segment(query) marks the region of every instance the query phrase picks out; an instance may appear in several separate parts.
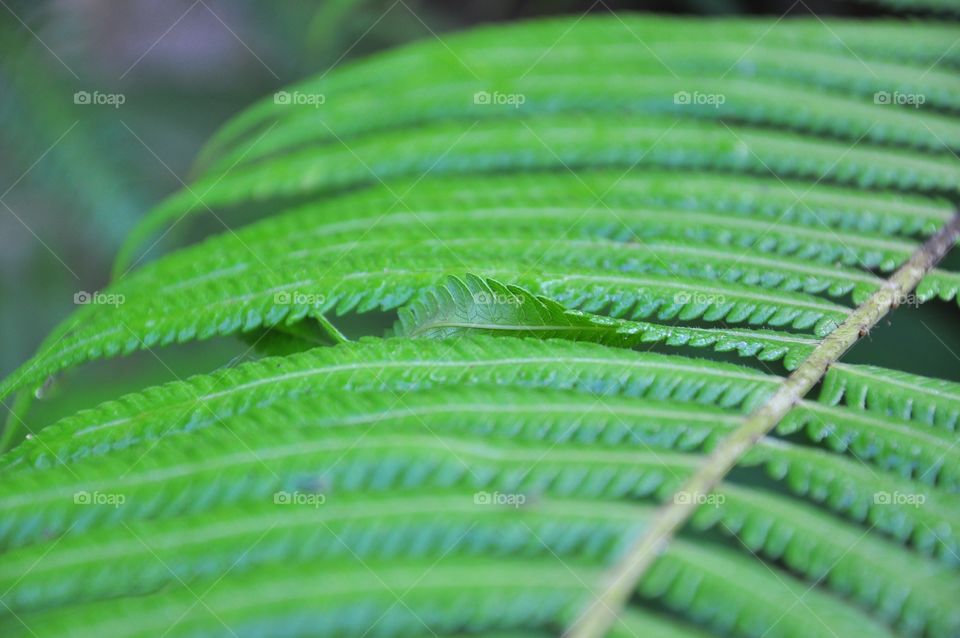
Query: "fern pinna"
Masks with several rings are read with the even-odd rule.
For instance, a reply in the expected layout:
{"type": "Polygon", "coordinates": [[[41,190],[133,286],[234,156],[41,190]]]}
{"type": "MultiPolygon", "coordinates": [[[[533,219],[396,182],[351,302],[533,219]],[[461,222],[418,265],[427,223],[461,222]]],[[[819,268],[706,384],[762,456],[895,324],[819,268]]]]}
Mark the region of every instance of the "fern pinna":
{"type": "Polygon", "coordinates": [[[85,305],[50,335],[35,357],[0,384],[0,395],[16,397],[4,433],[0,494],[0,621],[4,636],[484,636],[960,636],[960,384],[878,367],[838,362],[841,355],[892,308],[907,300],[956,302],[960,274],[933,267],[958,239],[960,186],[960,51],[955,24],[935,21],[703,20],[621,15],[497,26],[417,43],[307,80],[252,107],[215,134],[198,161],[196,181],[149,213],[120,254],[111,293],[124,303],[85,305]],[[226,334],[243,337],[255,360],[122,396],[40,427],[28,409],[47,378],[84,363],[226,334]],[[173,226],[211,214],[225,231],[156,258],[152,245],[173,226]],[[349,339],[341,331],[360,315],[396,312],[393,328],[349,339]]]}

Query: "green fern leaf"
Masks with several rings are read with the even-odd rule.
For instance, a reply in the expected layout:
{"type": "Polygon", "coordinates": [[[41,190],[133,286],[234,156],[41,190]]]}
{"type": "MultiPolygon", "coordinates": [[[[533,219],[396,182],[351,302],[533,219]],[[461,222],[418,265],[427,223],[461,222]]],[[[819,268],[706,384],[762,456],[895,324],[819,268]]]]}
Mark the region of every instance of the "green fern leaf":
{"type": "Polygon", "coordinates": [[[949,430],[956,431],[960,414],[960,384],[944,380],[927,378],[872,366],[841,364],[835,364],[824,378],[822,393],[823,400],[833,405],[842,401],[848,406],[862,410],[867,410],[949,430]]]}
{"type": "MultiPolygon", "coordinates": [[[[589,341],[617,347],[632,348],[661,341],[673,346],[713,347],[719,351],[737,350],[741,356],[755,356],[764,361],[774,361],[786,356],[785,367],[793,370],[816,346],[815,340],[762,331],[734,331],[685,328],[613,319],[568,310],[558,303],[544,297],[538,297],[517,286],[506,286],[494,280],[467,274],[466,281],[452,276],[445,286],[426,292],[420,299],[401,310],[397,333],[409,337],[449,338],[465,331],[477,331],[482,333],[589,341]]],[[[681,313],[681,318],[688,318],[698,312],[696,304],[681,313]]]]}
{"type": "Polygon", "coordinates": [[[0,398],[16,394],[0,455],[0,627],[3,636],[509,636],[822,637],[960,635],[956,593],[960,588],[960,384],[841,360],[842,354],[897,305],[958,301],[959,273],[933,267],[959,239],[960,58],[955,25],[926,21],[762,20],[593,15],[493,26],[409,45],[295,84],[241,113],[211,139],[198,160],[195,180],[147,214],[121,251],[110,304],[85,304],[52,332],[33,358],[0,384],[0,398]],[[127,394],[38,427],[27,408],[50,376],[89,362],[230,334],[268,357],[127,394]],[[141,264],[146,243],[169,225],[210,211],[232,227],[248,210],[256,220],[141,264]]]}
{"type": "MultiPolygon", "coordinates": [[[[936,67],[939,61],[957,64],[958,58],[951,48],[956,36],[949,25],[874,22],[867,31],[857,22],[835,21],[827,30],[815,21],[793,20],[774,29],[745,20],[702,21],[654,16],[595,17],[574,29],[564,20],[472,32],[445,39],[446,48],[440,49],[430,42],[416,43],[401,51],[352,64],[349,72],[304,81],[290,89],[303,93],[354,97],[353,108],[362,108],[361,98],[372,92],[370,85],[424,87],[435,93],[450,81],[470,88],[477,80],[486,81],[485,90],[515,86],[518,80],[579,74],[587,81],[635,67],[645,80],[687,79],[686,91],[693,84],[727,74],[743,82],[756,82],[758,92],[802,87],[821,95],[831,88],[871,98],[875,92],[898,87],[901,91],[926,95],[933,106],[955,110],[959,102],[956,77],[936,67]],[[909,64],[921,65],[927,72],[920,76],[909,64]],[[864,72],[865,58],[875,75],[864,72]],[[511,47],[504,52],[503,41],[511,41],[511,47]],[[736,43],[752,43],[747,51],[736,43]],[[640,39],[647,47],[635,46],[640,39]]],[[[317,119],[316,107],[279,108],[275,100],[267,99],[240,115],[215,135],[201,156],[207,165],[227,147],[250,146],[268,122],[296,118],[317,119]]],[[[768,108],[746,112],[753,118],[770,118],[792,105],[772,100],[768,108]]],[[[347,119],[343,124],[352,128],[394,117],[380,109],[370,118],[347,119]]],[[[328,100],[322,114],[336,118],[336,101],[328,100]]],[[[422,120],[437,111],[435,103],[420,112],[422,120]]],[[[828,120],[822,127],[842,136],[843,132],[828,120]]],[[[814,118],[809,111],[800,119],[789,122],[795,126],[814,118]]],[[[250,152],[257,153],[262,142],[268,148],[269,131],[250,152]]],[[[595,99],[587,104],[596,109],[603,109],[603,100],[595,99]]],[[[616,84],[608,81],[604,92],[616,91],[616,84]]],[[[834,109],[833,118],[844,117],[844,110],[834,109]]],[[[817,108],[814,100],[801,99],[813,109],[817,108]]],[[[327,132],[308,132],[322,138],[327,132]]],[[[756,104],[755,93],[747,103],[756,104]]]]}
{"type": "Polygon", "coordinates": [[[132,234],[119,260],[119,269],[126,269],[136,248],[176,219],[214,207],[223,207],[243,202],[264,202],[272,199],[323,194],[430,171],[434,175],[519,170],[577,169],[586,166],[643,166],[722,170],[816,179],[827,176],[838,183],[908,191],[918,189],[955,194],[960,171],[955,164],[912,152],[886,149],[882,152],[833,142],[814,141],[792,134],[756,129],[732,130],[720,124],[676,124],[676,120],[656,118],[640,122],[614,118],[602,122],[584,117],[550,115],[517,123],[510,120],[480,123],[465,133],[457,124],[429,125],[411,131],[381,133],[371,140],[357,139],[347,149],[333,148],[321,155],[309,150],[292,152],[273,161],[242,167],[200,181],[154,210],[132,234]]]}
{"type": "Polygon", "coordinates": [[[374,390],[402,392],[440,386],[489,384],[526,387],[575,388],[600,395],[623,394],[628,396],[688,400],[709,405],[747,409],[759,403],[773,388],[777,379],[739,366],[657,354],[615,350],[592,344],[571,344],[561,341],[536,341],[478,336],[451,341],[367,340],[283,357],[245,363],[217,374],[202,375],[154,388],[75,414],[49,427],[4,456],[7,467],[24,462],[45,465],[65,461],[78,453],[88,454],[109,441],[111,446],[124,447],[137,440],[151,439],[191,429],[251,408],[328,389],[374,390]],[[96,444],[85,446],[86,437],[96,444]]]}
{"type": "Polygon", "coordinates": [[[906,476],[925,483],[937,483],[955,492],[960,487],[956,473],[960,467],[960,452],[955,449],[956,437],[946,433],[917,426],[893,417],[880,417],[806,401],[791,412],[778,426],[778,431],[784,435],[803,429],[815,441],[826,441],[831,448],[841,451],[849,450],[857,459],[875,461],[883,467],[894,469],[906,476]]]}
{"type": "MultiPolygon", "coordinates": [[[[697,457],[673,451],[694,452],[734,428],[737,412],[698,405],[696,396],[688,396],[686,405],[651,392],[643,402],[632,396],[617,400],[589,393],[543,394],[525,391],[503,394],[511,403],[495,406],[501,387],[487,387],[466,395],[448,389],[416,391],[401,398],[380,392],[352,397],[342,391],[316,397],[300,397],[233,416],[205,414],[207,421],[190,424],[188,437],[166,429],[159,433],[165,440],[106,439],[96,450],[75,450],[73,457],[59,456],[67,465],[9,475],[9,484],[0,493],[0,539],[15,546],[31,540],[31,534],[76,531],[119,521],[204,510],[215,503],[237,503],[265,497],[276,490],[377,488],[399,482],[408,486],[465,482],[475,489],[529,490],[532,495],[544,489],[587,496],[655,493],[689,473],[697,457]],[[92,508],[75,511],[71,496],[95,491],[124,495],[128,502],[122,509],[92,508]],[[325,468],[330,459],[336,459],[328,474],[307,468],[325,468]],[[180,495],[171,502],[164,497],[169,492],[180,495]],[[617,453],[626,444],[638,450],[617,453]],[[608,448],[605,454],[594,453],[593,448],[608,448]],[[583,479],[591,471],[595,480],[583,479]]],[[[891,475],[880,476],[857,461],[771,439],[758,446],[746,464],[763,466],[790,489],[860,520],[867,518],[897,539],[911,540],[920,550],[956,560],[959,497],[891,475]],[[877,502],[876,493],[922,494],[925,504],[877,502]]],[[[62,451],[52,427],[32,441],[45,452],[62,451]]]]}

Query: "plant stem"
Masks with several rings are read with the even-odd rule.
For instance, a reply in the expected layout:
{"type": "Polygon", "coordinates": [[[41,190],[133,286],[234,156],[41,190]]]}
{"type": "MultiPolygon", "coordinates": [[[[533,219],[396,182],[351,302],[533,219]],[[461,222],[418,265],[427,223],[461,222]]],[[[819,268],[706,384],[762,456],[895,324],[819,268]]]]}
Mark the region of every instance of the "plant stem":
{"type": "Polygon", "coordinates": [[[637,585],[656,557],[663,553],[672,538],[699,507],[698,497],[712,491],[725,476],[756,443],[772,430],[786,414],[822,377],[829,367],[914,289],[926,273],[939,262],[960,237],[960,211],[935,234],[913,253],[909,260],[839,326],[823,340],[804,362],[783,382],[767,401],[746,417],[741,426],[721,442],[700,467],[656,513],[646,531],[631,544],[620,559],[605,575],[601,591],[564,634],[565,638],[602,638],[612,626],[637,585]]]}

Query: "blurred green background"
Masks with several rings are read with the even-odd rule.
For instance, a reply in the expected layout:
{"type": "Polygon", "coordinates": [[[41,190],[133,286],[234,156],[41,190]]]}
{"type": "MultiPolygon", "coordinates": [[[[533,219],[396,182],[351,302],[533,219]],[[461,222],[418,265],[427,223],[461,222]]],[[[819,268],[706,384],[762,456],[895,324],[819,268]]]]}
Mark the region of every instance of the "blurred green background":
{"type": "MultiPolygon", "coordinates": [[[[752,2],[732,0],[691,0],[671,2],[496,1],[420,2],[413,0],[331,0],[327,2],[227,0],[60,0],[56,1],[0,0],[0,359],[0,375],[5,375],[30,355],[47,332],[73,309],[74,293],[98,290],[107,285],[109,268],[121,240],[145,211],[188,179],[194,155],[218,125],[256,99],[284,85],[351,59],[415,39],[429,38],[476,24],[550,14],[642,10],[706,14],[829,15],[870,16],[878,10],[858,2],[752,2]],[[123,94],[121,106],[74,104],[75,91],[123,94]]],[[[902,308],[852,351],[848,358],[960,380],[960,336],[957,305],[933,303],[920,309],[902,308]]],[[[69,375],[74,400],[88,404],[124,389],[230,363],[243,349],[233,339],[164,351],[163,362],[148,353],[69,375]]],[[[960,258],[951,255],[951,268],[960,269],[960,258]]]]}

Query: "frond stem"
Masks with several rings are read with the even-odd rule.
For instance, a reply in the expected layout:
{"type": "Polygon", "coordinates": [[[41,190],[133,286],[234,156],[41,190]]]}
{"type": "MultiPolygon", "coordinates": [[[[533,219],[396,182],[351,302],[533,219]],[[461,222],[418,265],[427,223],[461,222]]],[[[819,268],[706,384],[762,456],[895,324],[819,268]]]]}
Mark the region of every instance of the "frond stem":
{"type": "Polygon", "coordinates": [[[565,638],[602,638],[614,624],[636,586],[657,557],[665,551],[672,538],[699,507],[699,496],[711,492],[745,454],[767,435],[822,377],[827,369],[915,288],[926,274],[941,260],[960,237],[960,212],[957,212],[942,228],[913,253],[909,260],[817,346],[807,359],[789,376],[765,402],[745,418],[741,426],[723,440],[673,496],[659,508],[642,534],[628,546],[622,556],[603,577],[600,590],[564,634],[565,638]]]}

